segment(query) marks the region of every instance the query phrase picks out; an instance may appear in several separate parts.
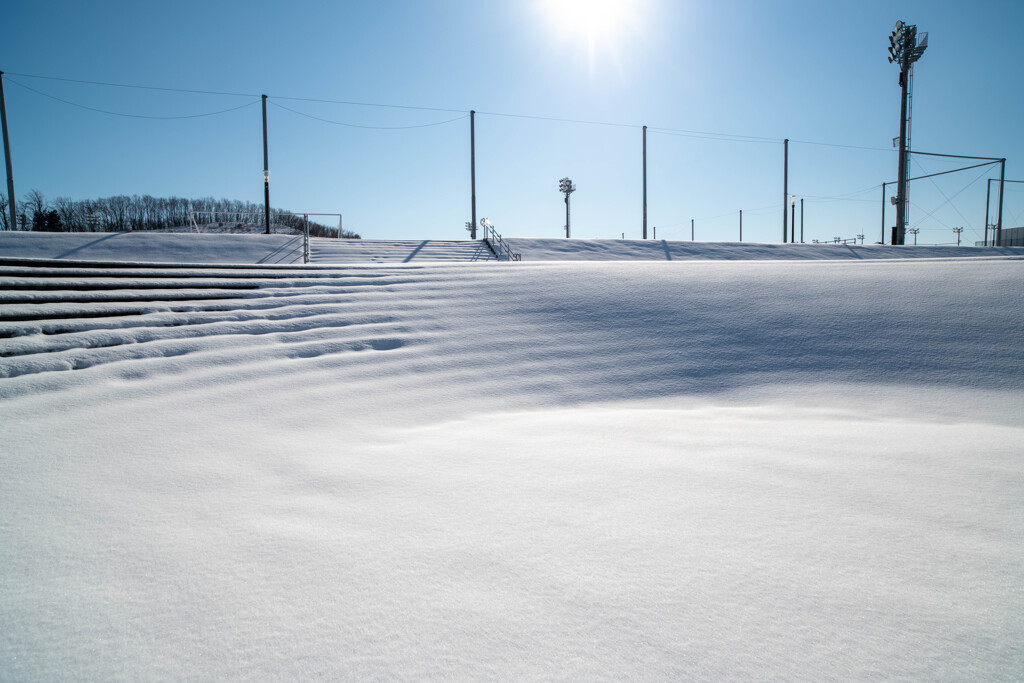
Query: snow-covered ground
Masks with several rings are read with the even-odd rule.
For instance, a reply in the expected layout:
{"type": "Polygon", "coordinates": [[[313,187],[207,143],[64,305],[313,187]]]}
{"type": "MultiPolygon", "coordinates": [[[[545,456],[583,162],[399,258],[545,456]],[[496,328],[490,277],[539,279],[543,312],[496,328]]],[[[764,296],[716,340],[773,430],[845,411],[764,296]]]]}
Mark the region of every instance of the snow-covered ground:
{"type": "MultiPolygon", "coordinates": [[[[22,258],[116,262],[135,261],[157,263],[196,264],[234,263],[291,265],[304,263],[302,235],[140,232],[116,233],[53,233],[0,231],[0,259],[11,255],[22,258]]],[[[507,240],[513,252],[520,253],[525,261],[625,261],[736,260],[860,260],[1024,256],[1024,249],[1016,247],[905,246],[898,249],[876,245],[718,243],[642,240],[591,240],[540,238],[514,238],[507,240]]],[[[310,259],[313,264],[362,263],[418,263],[438,261],[490,261],[492,254],[481,242],[432,240],[371,240],[310,238],[310,259]]]]}
{"type": "MultiPolygon", "coordinates": [[[[1021,250],[971,251],[989,258],[861,258],[849,247],[826,260],[768,260],[775,247],[707,245],[704,261],[675,257],[700,245],[668,243],[669,262],[618,261],[581,241],[592,261],[552,260],[568,241],[509,241],[535,258],[519,263],[397,263],[384,265],[152,268],[3,266],[0,315],[0,670],[4,679],[424,679],[840,679],[1017,680],[1024,670],[1024,365],[1019,361],[1024,314],[1016,293],[1024,272],[1021,250]]],[[[245,263],[226,236],[207,236],[205,263],[245,263]]],[[[141,253],[118,252],[119,261],[175,261],[151,241],[141,253]]],[[[0,258],[19,255],[3,241],[0,258]]]]}

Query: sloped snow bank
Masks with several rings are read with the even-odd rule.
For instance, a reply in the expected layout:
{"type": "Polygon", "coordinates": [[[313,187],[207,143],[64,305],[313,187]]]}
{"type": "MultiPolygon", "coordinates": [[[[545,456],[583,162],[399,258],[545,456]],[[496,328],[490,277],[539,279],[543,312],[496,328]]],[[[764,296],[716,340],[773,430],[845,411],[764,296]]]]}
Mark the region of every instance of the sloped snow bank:
{"type": "Polygon", "coordinates": [[[0,232],[0,257],[108,262],[129,262],[207,264],[221,263],[262,264],[301,264],[303,260],[303,239],[301,235],[196,234],[178,234],[154,232],[96,233],[0,232]]]}
{"type": "Polygon", "coordinates": [[[512,251],[521,253],[525,261],[546,261],[559,260],[582,261],[623,260],[664,261],[695,260],[848,260],[947,258],[1014,256],[1024,258],[1024,247],[994,247],[911,245],[896,247],[880,245],[787,244],[741,242],[704,242],[649,240],[523,238],[515,237],[506,239],[512,251]]]}

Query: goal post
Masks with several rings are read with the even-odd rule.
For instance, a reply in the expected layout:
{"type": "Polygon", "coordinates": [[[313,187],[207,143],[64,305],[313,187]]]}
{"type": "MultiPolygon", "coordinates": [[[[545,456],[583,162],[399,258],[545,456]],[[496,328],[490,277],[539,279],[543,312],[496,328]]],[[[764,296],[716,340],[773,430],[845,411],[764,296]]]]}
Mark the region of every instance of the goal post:
{"type": "MultiPolygon", "coordinates": [[[[209,211],[189,211],[189,218],[191,227],[197,234],[202,232],[201,225],[206,225],[204,218],[209,217],[211,222],[224,222],[247,223],[242,217],[264,217],[264,212],[209,211]]],[[[341,239],[343,232],[343,218],[341,213],[299,212],[270,212],[272,225],[275,217],[294,217],[296,220],[294,225],[290,225],[286,222],[277,224],[301,231],[303,222],[311,217],[337,217],[336,238],[341,239]]],[[[251,221],[255,225],[261,221],[251,221]]]]}

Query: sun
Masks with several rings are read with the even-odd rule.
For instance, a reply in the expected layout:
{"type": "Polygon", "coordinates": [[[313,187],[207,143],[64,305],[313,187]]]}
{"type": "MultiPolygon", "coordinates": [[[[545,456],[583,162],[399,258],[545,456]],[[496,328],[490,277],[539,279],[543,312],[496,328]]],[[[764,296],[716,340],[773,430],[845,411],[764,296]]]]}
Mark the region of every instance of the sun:
{"type": "Polygon", "coordinates": [[[646,12],[646,0],[536,0],[535,7],[545,20],[558,42],[579,51],[586,58],[592,73],[604,59],[608,59],[617,64],[620,55],[640,32],[640,27],[646,12]]]}

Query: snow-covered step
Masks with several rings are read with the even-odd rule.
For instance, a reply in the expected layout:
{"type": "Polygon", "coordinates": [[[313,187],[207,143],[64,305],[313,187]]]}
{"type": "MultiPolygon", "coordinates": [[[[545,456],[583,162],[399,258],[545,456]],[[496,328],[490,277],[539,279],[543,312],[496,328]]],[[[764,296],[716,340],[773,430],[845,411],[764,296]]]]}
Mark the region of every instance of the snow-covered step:
{"type": "Polygon", "coordinates": [[[399,263],[422,262],[469,262],[496,261],[495,255],[483,241],[408,240],[361,240],[318,238],[310,238],[310,262],[326,264],[335,263],[399,263]]]}

